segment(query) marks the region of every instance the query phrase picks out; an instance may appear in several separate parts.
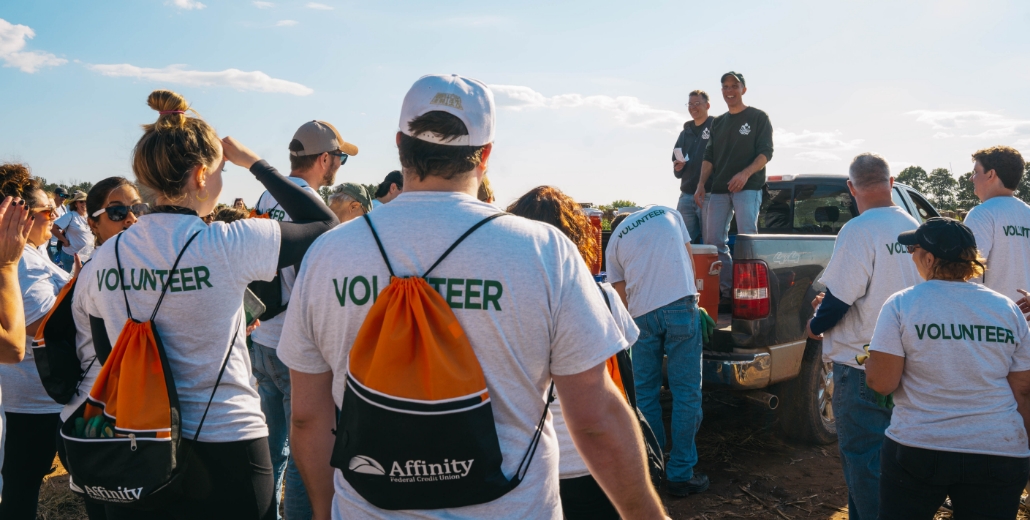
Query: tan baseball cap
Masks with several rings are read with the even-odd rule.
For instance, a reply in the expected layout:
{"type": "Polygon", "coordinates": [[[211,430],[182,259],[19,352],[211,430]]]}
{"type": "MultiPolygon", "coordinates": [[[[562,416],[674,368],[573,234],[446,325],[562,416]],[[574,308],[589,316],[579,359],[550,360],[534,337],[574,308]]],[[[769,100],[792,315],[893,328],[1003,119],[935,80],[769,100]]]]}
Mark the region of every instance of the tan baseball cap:
{"type": "Polygon", "coordinates": [[[337,130],[328,122],[313,120],[302,125],[295,133],[289,147],[292,156],[303,156],[319,154],[327,152],[340,151],[348,155],[358,155],[358,149],[356,145],[347,142],[342,138],[337,130]]]}

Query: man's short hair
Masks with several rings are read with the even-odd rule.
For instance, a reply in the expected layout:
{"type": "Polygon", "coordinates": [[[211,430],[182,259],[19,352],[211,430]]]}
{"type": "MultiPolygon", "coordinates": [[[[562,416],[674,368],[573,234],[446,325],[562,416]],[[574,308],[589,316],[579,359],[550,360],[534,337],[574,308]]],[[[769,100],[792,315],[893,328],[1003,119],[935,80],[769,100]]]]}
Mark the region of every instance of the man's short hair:
{"type": "Polygon", "coordinates": [[[979,150],[972,154],[972,158],[982,166],[985,172],[993,170],[1006,188],[1010,190],[1016,190],[1024,174],[1025,163],[1020,153],[1014,148],[1007,146],[994,146],[979,150]]]}
{"type": "Polygon", "coordinates": [[[702,97],[705,101],[705,102],[709,102],[709,97],[707,93],[704,91],[699,89],[691,92],[690,92],[689,96],[698,96],[702,97]]]}
{"type": "Polygon", "coordinates": [[[391,184],[396,184],[399,189],[403,189],[403,176],[400,171],[395,170],[390,172],[378,186],[374,194],[375,198],[379,198],[383,197],[389,193],[391,184]]]}
{"type": "MultiPolygon", "coordinates": [[[[417,139],[401,132],[399,146],[399,155],[402,166],[409,169],[422,180],[429,176],[437,176],[448,180],[474,169],[482,164],[482,153],[486,146],[455,146],[438,144],[417,139]]],[[[451,139],[469,134],[467,128],[458,117],[444,111],[430,111],[412,120],[409,125],[409,130],[412,135],[418,135],[424,132],[431,132],[439,135],[444,139],[451,139]]]]}
{"type": "Polygon", "coordinates": [[[305,171],[311,168],[322,155],[323,154],[315,154],[300,156],[291,155],[289,157],[291,167],[291,171],[298,172],[305,171]]]}
{"type": "Polygon", "coordinates": [[[858,188],[865,188],[883,184],[889,184],[891,175],[888,163],[882,156],[872,153],[863,153],[854,158],[849,168],[849,176],[853,185],[858,188]]]}

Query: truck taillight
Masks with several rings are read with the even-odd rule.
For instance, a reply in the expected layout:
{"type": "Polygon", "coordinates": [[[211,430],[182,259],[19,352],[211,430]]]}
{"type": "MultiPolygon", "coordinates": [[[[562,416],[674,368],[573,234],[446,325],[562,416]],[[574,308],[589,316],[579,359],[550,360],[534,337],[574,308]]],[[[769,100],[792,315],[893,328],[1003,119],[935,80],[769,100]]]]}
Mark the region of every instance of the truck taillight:
{"type": "Polygon", "coordinates": [[[768,269],[767,264],[762,261],[740,261],[733,264],[733,318],[752,320],[765,318],[769,315],[770,307],[768,269]]]}

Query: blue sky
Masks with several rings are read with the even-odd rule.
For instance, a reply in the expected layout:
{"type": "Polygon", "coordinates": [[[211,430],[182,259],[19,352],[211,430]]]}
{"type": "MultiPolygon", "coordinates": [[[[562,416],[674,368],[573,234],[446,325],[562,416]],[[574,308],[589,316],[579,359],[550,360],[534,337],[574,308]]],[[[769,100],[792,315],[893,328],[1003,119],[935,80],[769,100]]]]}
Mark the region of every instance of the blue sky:
{"type": "MultiPolygon", "coordinates": [[[[538,184],[555,185],[582,201],[605,203],[617,198],[675,206],[679,184],[671,175],[670,150],[687,116],[686,93],[698,87],[712,94],[712,116],[725,111],[717,79],[731,68],[745,74],[749,87],[744,103],[766,110],[773,122],[775,149],[769,173],[844,172],[852,156],[870,150],[885,155],[896,172],[908,164],[952,168],[956,175],[970,169],[970,153],[987,145],[1008,144],[1030,153],[1029,39],[1030,2],[734,2],[356,2],[352,1],[150,0],[90,2],[5,0],[0,11],[0,161],[20,160],[48,180],[98,180],[115,174],[131,177],[130,156],[142,125],[157,118],[144,102],[151,89],[168,88],[181,92],[222,135],[234,135],[283,171],[288,171],[287,145],[298,125],[315,118],[329,121],[361,149],[339,173],[338,181],[377,182],[398,165],[394,140],[402,95],[418,77],[428,73],[459,73],[493,85],[498,106],[496,141],[490,174],[502,206],[538,184]]],[[[229,168],[222,200],[243,196],[251,204],[263,189],[245,171],[229,168]]]]}

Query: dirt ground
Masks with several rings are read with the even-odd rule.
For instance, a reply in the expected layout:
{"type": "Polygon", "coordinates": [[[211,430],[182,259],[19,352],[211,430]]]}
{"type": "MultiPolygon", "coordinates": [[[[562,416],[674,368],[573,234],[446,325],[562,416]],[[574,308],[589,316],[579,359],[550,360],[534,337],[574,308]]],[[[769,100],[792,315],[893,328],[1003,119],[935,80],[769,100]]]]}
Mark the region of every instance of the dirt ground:
{"type": "MultiPolygon", "coordinates": [[[[697,440],[700,461],[697,469],[710,477],[712,487],[705,493],[684,498],[675,498],[662,493],[662,498],[674,520],[758,519],[804,519],[847,520],[847,493],[842,474],[836,445],[810,446],[784,441],[775,434],[776,413],[758,409],[725,393],[705,392],[704,417],[697,440]]],[[[63,468],[59,467],[46,481],[41,490],[38,518],[42,520],[77,520],[86,518],[79,500],[68,491],[67,476],[63,468]]],[[[1019,520],[1030,520],[1030,514],[1024,507],[1019,514],[1019,520]]],[[[935,520],[951,519],[950,513],[940,512],[935,520]]],[[[668,398],[666,404],[668,422],[668,398]]]]}

